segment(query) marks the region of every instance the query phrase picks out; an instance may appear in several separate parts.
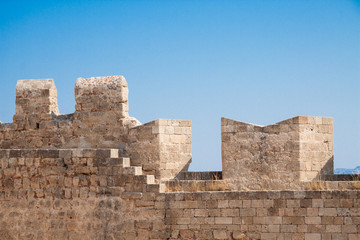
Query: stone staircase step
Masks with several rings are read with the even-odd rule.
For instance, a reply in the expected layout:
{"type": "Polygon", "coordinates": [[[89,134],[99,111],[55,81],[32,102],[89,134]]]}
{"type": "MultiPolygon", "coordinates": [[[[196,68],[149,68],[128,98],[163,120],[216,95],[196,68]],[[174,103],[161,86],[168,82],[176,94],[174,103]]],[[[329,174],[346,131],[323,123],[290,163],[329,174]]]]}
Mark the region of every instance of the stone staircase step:
{"type": "Polygon", "coordinates": [[[148,188],[146,189],[148,193],[149,192],[160,193],[165,192],[165,184],[148,184],[146,187],[148,188]]]}
{"type": "Polygon", "coordinates": [[[121,157],[119,158],[114,158],[98,159],[94,159],[93,163],[95,167],[115,167],[119,166],[124,167],[130,167],[130,159],[128,158],[121,157]]]}
{"type": "Polygon", "coordinates": [[[124,174],[133,175],[137,176],[138,175],[142,175],[142,168],[137,166],[131,166],[129,167],[124,167],[124,174]]]}
{"type": "Polygon", "coordinates": [[[142,182],[148,184],[157,184],[155,183],[155,179],[154,175],[145,175],[141,174],[143,175],[138,175],[134,176],[134,181],[138,182],[142,182]]]}
{"type": "Polygon", "coordinates": [[[155,184],[155,176],[153,175],[144,175],[147,176],[147,184],[155,184]]]}
{"type": "Polygon", "coordinates": [[[122,166],[125,167],[130,167],[130,158],[122,158],[122,166]]]}

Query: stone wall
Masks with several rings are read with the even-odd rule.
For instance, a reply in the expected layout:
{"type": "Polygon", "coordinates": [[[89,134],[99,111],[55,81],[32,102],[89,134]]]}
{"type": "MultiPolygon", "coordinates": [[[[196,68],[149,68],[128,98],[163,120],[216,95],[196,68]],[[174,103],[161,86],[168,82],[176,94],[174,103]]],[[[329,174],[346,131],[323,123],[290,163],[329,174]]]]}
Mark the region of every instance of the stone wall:
{"type": "Polygon", "coordinates": [[[175,177],[179,172],[186,170],[191,161],[191,121],[173,120],[160,119],[143,125],[136,119],[129,116],[128,92],[128,86],[124,76],[108,76],[106,77],[78,78],[75,85],[76,111],[71,114],[61,115],[58,110],[57,103],[57,91],[53,79],[25,80],[19,80],[16,87],[16,112],[13,123],[0,124],[0,149],[29,149],[33,148],[46,149],[73,148],[115,148],[120,150],[121,157],[133,157],[134,166],[143,166],[145,171],[155,175],[158,179],[162,178],[167,179],[175,177]]]}
{"type": "Polygon", "coordinates": [[[51,114],[59,114],[57,102],[57,90],[54,83],[52,79],[44,79],[40,80],[19,80],[16,86],[16,111],[13,119],[17,126],[17,129],[23,130],[32,129],[40,129],[40,122],[42,122],[42,125],[46,125],[46,122],[52,119],[51,114]]]}
{"type": "Polygon", "coordinates": [[[161,239],[164,234],[164,211],[155,210],[154,202],[162,189],[162,184],[156,184],[154,176],[142,174],[141,167],[131,167],[128,158],[119,158],[117,149],[63,149],[59,150],[0,150],[0,159],[1,163],[0,174],[0,240],[24,239],[161,239]]]}
{"type": "Polygon", "coordinates": [[[51,79],[18,81],[16,92],[16,110],[13,123],[0,124],[0,240],[33,239],[242,239],[360,239],[360,177],[341,179],[333,175],[333,152],[332,119],[319,117],[297,117],[264,127],[223,118],[221,123],[223,172],[187,172],[191,159],[191,121],[160,119],[143,124],[128,115],[128,85],[122,76],[79,78],[75,86],[76,112],[71,114],[62,115],[58,113],[55,84],[51,79]],[[343,180],[339,181],[324,181],[324,179],[343,180]]]}
{"type": "Polygon", "coordinates": [[[332,239],[360,239],[360,191],[243,191],[241,192],[227,192],[185,193],[172,193],[166,194],[166,222],[171,228],[171,239],[280,239],[307,239],[311,240],[332,239]]]}
{"type": "Polygon", "coordinates": [[[232,181],[235,188],[242,189],[246,188],[255,189],[295,189],[300,187],[302,181],[310,181],[317,180],[324,176],[333,172],[333,148],[332,119],[323,117],[296,117],[272,125],[264,126],[255,125],[236,121],[230,119],[222,118],[222,152],[223,178],[232,181]]]}
{"type": "Polygon", "coordinates": [[[156,183],[154,176],[145,174],[139,166],[131,166],[131,159],[119,157],[119,149],[69,149],[47,150],[32,149],[22,150],[0,150],[0,236],[0,240],[25,239],[202,239],[360,239],[360,190],[272,191],[244,191],[166,192],[163,184],[156,183]]]}
{"type": "Polygon", "coordinates": [[[300,181],[312,181],[315,179],[324,179],[326,175],[333,174],[334,170],[333,139],[333,122],[332,118],[318,117],[299,117],[294,121],[298,121],[299,125],[300,139],[300,181]]]}
{"type": "Polygon", "coordinates": [[[155,175],[157,179],[168,179],[173,178],[182,172],[187,170],[191,161],[191,121],[159,119],[130,129],[129,135],[131,139],[125,150],[132,159],[132,164],[136,166],[141,166],[145,172],[155,175]]]}
{"type": "Polygon", "coordinates": [[[52,79],[27,80],[19,80],[16,87],[16,113],[13,118],[13,123],[7,124],[0,124],[0,148],[88,148],[92,147],[105,148],[124,148],[127,141],[128,143],[128,129],[141,124],[134,118],[129,117],[128,110],[128,89],[126,79],[122,76],[110,76],[108,77],[99,77],[86,79],[82,78],[77,79],[75,89],[76,110],[74,114],[61,115],[58,110],[56,97],[57,93],[55,85],[52,79]]]}

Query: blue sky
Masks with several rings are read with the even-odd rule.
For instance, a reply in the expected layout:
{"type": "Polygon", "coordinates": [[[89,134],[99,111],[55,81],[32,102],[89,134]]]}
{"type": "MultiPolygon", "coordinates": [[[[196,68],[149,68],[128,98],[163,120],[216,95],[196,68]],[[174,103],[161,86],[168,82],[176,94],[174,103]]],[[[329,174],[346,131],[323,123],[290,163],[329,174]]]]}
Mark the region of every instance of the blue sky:
{"type": "Polygon", "coordinates": [[[220,118],[225,117],[252,123],[266,125],[299,115],[334,117],[335,167],[353,168],[360,163],[360,1],[255,1],[89,1],[0,1],[0,100],[3,104],[0,109],[0,122],[11,122],[15,109],[15,86],[18,79],[53,78],[58,90],[58,103],[62,114],[74,112],[74,86],[77,77],[105,76],[122,74],[127,79],[130,91],[130,114],[144,123],[159,118],[192,120],[193,150],[193,161],[190,170],[221,170],[220,118]]]}

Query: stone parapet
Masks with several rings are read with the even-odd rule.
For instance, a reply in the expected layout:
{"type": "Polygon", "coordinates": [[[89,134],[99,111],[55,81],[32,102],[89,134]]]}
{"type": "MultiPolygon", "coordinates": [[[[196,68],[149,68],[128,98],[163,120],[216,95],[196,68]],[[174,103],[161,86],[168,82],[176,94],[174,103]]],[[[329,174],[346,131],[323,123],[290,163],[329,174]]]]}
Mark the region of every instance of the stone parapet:
{"type": "MultiPolygon", "coordinates": [[[[128,92],[128,86],[124,77],[120,75],[118,76],[95,77],[89,78],[78,78],[75,85],[75,97],[76,105],[75,107],[77,115],[84,112],[90,115],[96,115],[96,113],[101,113],[93,117],[98,117],[103,122],[109,122],[113,123],[121,119],[129,117],[128,92]]],[[[93,121],[93,119],[89,119],[89,121],[93,121]]]]}
{"type": "Polygon", "coordinates": [[[333,172],[333,148],[332,119],[323,117],[303,117],[299,116],[275,124],[266,126],[262,126],[245,123],[229,119],[222,118],[222,150],[223,178],[234,182],[234,188],[243,189],[247,188],[252,189],[296,189],[300,187],[300,182],[321,179],[321,177],[333,172]]]}
{"type": "Polygon", "coordinates": [[[79,78],[76,83],[75,90],[76,109],[75,113],[63,115],[59,114],[57,103],[57,92],[53,79],[19,80],[16,87],[16,112],[13,118],[13,124],[4,124],[0,123],[0,148],[115,148],[124,149],[127,142],[129,129],[140,124],[140,122],[134,118],[129,116],[128,97],[128,87],[124,76],[115,76],[88,78],[79,78]]]}
{"type": "Polygon", "coordinates": [[[57,90],[54,83],[53,79],[39,79],[37,80],[18,80],[16,87],[16,110],[14,115],[13,120],[16,125],[17,129],[21,130],[30,129],[40,129],[40,122],[50,120],[52,114],[59,114],[57,102],[57,90]]]}

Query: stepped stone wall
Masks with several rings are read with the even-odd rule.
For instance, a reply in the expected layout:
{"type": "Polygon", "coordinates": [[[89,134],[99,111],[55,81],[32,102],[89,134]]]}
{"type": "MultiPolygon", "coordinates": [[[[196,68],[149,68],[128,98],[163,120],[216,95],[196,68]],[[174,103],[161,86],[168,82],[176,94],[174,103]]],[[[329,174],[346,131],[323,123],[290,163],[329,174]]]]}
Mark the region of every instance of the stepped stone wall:
{"type": "Polygon", "coordinates": [[[63,115],[59,114],[57,103],[57,91],[53,79],[25,80],[19,80],[16,86],[16,112],[13,118],[13,123],[0,124],[0,149],[27,149],[92,148],[115,148],[120,150],[123,157],[131,156],[135,165],[139,166],[143,163],[145,171],[153,174],[158,178],[173,178],[180,172],[187,169],[191,161],[191,121],[172,120],[160,119],[143,125],[136,119],[129,116],[128,92],[128,86],[124,76],[109,76],[107,77],[78,78],[75,85],[75,96],[76,104],[74,113],[63,115]]]}
{"type": "Polygon", "coordinates": [[[318,190],[314,191],[292,190],[284,191],[268,190],[264,191],[176,192],[171,193],[165,192],[165,185],[156,181],[154,176],[145,174],[139,166],[131,166],[131,159],[119,157],[118,149],[70,149],[50,150],[29,149],[25,150],[0,150],[0,160],[1,164],[0,177],[1,188],[0,195],[0,240],[23,239],[358,239],[360,235],[360,190],[318,190]]]}
{"type": "Polygon", "coordinates": [[[77,79],[75,87],[76,110],[73,114],[62,115],[58,112],[55,86],[53,80],[23,80],[18,82],[16,89],[16,110],[13,123],[0,124],[0,240],[31,239],[175,239],[323,239],[360,239],[360,178],[355,176],[342,179],[333,175],[333,152],[332,119],[319,117],[297,117],[264,127],[223,118],[221,126],[223,172],[187,172],[191,159],[191,121],[160,119],[143,124],[129,115],[127,80],[121,76],[77,79]]]}
{"type": "Polygon", "coordinates": [[[1,163],[0,176],[1,189],[0,194],[0,240],[25,239],[142,239],[164,239],[165,230],[163,212],[154,208],[156,198],[162,198],[156,194],[162,191],[163,185],[156,183],[153,175],[143,175],[140,167],[132,167],[128,158],[119,158],[119,149],[74,149],[46,150],[31,149],[27,150],[0,150],[0,159],[1,163]]]}

